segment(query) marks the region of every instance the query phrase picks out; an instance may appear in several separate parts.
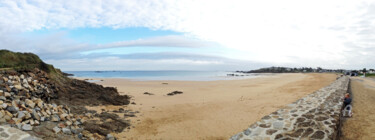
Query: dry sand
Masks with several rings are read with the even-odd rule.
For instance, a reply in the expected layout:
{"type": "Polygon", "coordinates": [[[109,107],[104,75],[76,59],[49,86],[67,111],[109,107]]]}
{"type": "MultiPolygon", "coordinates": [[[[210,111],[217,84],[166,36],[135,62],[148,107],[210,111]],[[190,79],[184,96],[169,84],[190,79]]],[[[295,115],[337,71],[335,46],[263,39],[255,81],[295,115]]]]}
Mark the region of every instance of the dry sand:
{"type": "MultiPolygon", "coordinates": [[[[279,74],[257,78],[241,80],[207,81],[131,81],[124,79],[106,79],[97,83],[106,86],[116,86],[121,94],[127,94],[132,96],[136,105],[130,105],[125,108],[140,112],[137,117],[131,118],[131,123],[135,127],[115,135],[121,139],[227,139],[231,136],[241,131],[264,116],[271,113],[276,110],[329,84],[335,80],[336,74],[302,74],[279,74]],[[175,90],[182,91],[185,93],[172,96],[166,96],[166,94],[175,90]],[[145,95],[144,92],[149,92],[156,95],[145,95]]],[[[117,109],[120,107],[110,106],[94,108],[90,109],[100,110],[103,108],[107,110],[117,109]]]]}
{"type": "Polygon", "coordinates": [[[344,121],[342,129],[342,135],[341,139],[346,140],[375,140],[375,105],[374,107],[375,99],[375,79],[361,78],[351,78],[351,84],[353,99],[353,114],[352,118],[348,118],[344,121]]]}

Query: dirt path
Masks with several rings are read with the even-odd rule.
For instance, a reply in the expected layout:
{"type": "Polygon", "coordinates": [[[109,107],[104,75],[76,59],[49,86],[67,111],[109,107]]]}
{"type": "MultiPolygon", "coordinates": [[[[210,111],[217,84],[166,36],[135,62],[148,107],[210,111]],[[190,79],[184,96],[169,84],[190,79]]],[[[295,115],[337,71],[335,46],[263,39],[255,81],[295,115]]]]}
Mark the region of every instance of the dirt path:
{"type": "Polygon", "coordinates": [[[342,135],[341,140],[375,140],[375,84],[375,80],[367,78],[351,78],[351,85],[353,96],[353,117],[346,119],[343,124],[342,131],[342,135]]]}

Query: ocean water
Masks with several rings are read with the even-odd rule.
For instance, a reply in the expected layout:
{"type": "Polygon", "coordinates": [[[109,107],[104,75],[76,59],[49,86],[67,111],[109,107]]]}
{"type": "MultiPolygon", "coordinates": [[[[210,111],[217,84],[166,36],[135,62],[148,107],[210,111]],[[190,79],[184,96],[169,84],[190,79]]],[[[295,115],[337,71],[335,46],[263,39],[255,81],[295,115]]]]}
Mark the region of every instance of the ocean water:
{"type": "Polygon", "coordinates": [[[70,74],[74,74],[73,78],[74,77],[99,78],[122,78],[134,80],[168,80],[189,81],[205,81],[224,80],[243,79],[256,77],[256,75],[239,73],[224,71],[63,71],[70,74]],[[240,76],[227,76],[227,74],[236,74],[240,76]]]}

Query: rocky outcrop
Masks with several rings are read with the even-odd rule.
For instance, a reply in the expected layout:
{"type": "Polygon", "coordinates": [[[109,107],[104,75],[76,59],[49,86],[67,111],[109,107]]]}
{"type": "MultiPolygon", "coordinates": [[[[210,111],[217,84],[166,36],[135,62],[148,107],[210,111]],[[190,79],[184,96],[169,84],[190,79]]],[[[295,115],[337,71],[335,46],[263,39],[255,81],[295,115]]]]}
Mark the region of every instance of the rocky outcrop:
{"type": "Polygon", "coordinates": [[[129,122],[115,114],[98,114],[94,111],[87,110],[84,106],[97,105],[125,105],[129,104],[129,97],[125,95],[119,95],[115,88],[101,86],[83,81],[62,77],[58,80],[54,79],[47,73],[38,69],[30,71],[16,71],[10,70],[4,71],[0,71],[0,125],[9,125],[29,133],[34,136],[45,139],[89,139],[91,138],[100,139],[104,138],[114,132],[120,132],[130,126],[129,122]]]}
{"type": "Polygon", "coordinates": [[[56,92],[51,87],[52,85],[48,83],[46,74],[39,70],[37,73],[20,74],[20,75],[5,73],[0,74],[0,123],[5,123],[22,130],[27,131],[32,131],[33,127],[38,126],[43,122],[49,121],[56,122],[56,129],[53,129],[55,133],[64,133],[70,135],[73,133],[79,136],[83,130],[81,125],[91,117],[87,115],[79,115],[73,114],[68,106],[64,105],[57,105],[53,103],[49,103],[52,98],[57,98],[56,92]]]}
{"type": "Polygon", "coordinates": [[[281,139],[287,139],[291,140],[296,139],[335,139],[337,134],[340,116],[340,112],[342,105],[342,97],[347,92],[349,80],[349,77],[341,77],[331,84],[295,102],[264,117],[259,121],[253,124],[242,132],[231,137],[232,140],[245,139],[258,139],[262,140],[281,139]]]}

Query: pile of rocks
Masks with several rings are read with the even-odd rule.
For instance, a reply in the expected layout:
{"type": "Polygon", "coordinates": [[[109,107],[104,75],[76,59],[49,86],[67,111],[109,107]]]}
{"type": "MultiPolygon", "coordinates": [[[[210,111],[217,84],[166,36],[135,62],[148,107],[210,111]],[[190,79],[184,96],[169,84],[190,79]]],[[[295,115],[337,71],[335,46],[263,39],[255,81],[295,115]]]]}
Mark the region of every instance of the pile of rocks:
{"type": "Polygon", "coordinates": [[[340,110],[342,106],[342,101],[341,99],[348,89],[349,77],[341,77],[331,84],[295,102],[264,117],[259,121],[253,124],[242,132],[231,137],[232,140],[243,139],[261,139],[265,140],[278,139],[287,139],[291,140],[296,139],[335,139],[337,136],[338,127],[340,120],[340,110]]]}
{"type": "Polygon", "coordinates": [[[39,71],[35,73],[31,73],[31,72],[18,75],[15,73],[11,74],[7,73],[0,74],[0,124],[6,123],[25,131],[31,131],[34,126],[39,126],[42,122],[49,121],[56,122],[57,126],[52,129],[56,133],[62,133],[70,135],[75,133],[80,138],[86,137],[81,132],[83,131],[82,124],[88,119],[92,118],[92,114],[88,113],[84,115],[75,115],[71,113],[69,107],[61,105],[52,104],[48,103],[51,98],[57,97],[55,90],[52,85],[48,83],[48,79],[47,74],[42,71],[39,71]]]}

